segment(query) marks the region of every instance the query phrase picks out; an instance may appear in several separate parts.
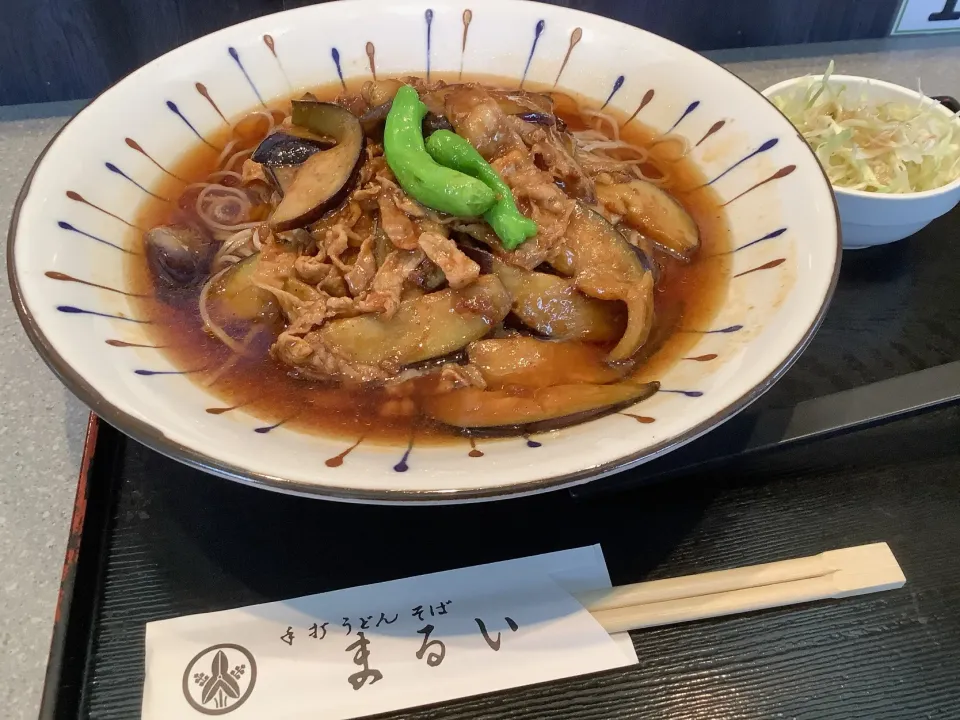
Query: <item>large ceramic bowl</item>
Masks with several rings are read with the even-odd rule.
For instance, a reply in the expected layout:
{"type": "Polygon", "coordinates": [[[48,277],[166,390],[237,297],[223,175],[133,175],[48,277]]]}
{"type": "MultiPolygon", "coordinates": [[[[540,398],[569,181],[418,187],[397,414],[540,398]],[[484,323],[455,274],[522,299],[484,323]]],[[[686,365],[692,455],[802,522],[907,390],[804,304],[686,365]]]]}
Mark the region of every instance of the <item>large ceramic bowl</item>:
{"type": "Polygon", "coordinates": [[[833,195],[814,157],[789,123],[759,94],[731,74],[697,54],[642,30],[579,11],[513,0],[399,0],[388,2],[332,2],[260,18],[209,35],[151,62],[102,94],[63,129],[39,160],[20,196],[9,234],[9,269],[15,301],[31,340],[64,383],[104,419],[159,452],[224,477],[275,490],[336,499],[383,502],[430,502],[501,497],[572,485],[635,466],[707,432],[755,400],[780,377],[809,342],[823,316],[837,276],[840,242],[833,195]],[[691,156],[724,203],[733,236],[732,275],[723,303],[709,327],[682,327],[697,337],[690,351],[660,376],[662,390],[631,414],[617,414],[535,437],[480,442],[474,452],[467,441],[444,446],[381,447],[363,443],[344,456],[355,440],[304,434],[242,413],[208,414],[212,398],[154,349],[139,347],[148,337],[125,290],[124,256],[137,242],[127,223],[170,164],[229,118],[302,88],[370,74],[484,72],[575,91],[661,131],[683,134],[693,147],[691,156]]]}

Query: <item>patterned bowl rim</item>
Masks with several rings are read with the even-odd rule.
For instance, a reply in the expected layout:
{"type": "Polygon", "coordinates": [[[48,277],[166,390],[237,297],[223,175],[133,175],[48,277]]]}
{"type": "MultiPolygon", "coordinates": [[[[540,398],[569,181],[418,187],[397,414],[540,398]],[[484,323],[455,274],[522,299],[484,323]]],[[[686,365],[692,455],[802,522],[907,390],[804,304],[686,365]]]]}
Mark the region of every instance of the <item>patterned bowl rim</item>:
{"type": "MultiPolygon", "coordinates": [[[[571,473],[501,486],[436,490],[388,489],[371,490],[303,484],[221,461],[171,440],[160,430],[110,403],[64,359],[48,340],[25,302],[16,267],[15,248],[20,213],[37,171],[55,140],[73,121],[92,107],[101,96],[137,72],[137,68],[105,88],[65,124],[49,141],[32,166],[15,201],[7,236],[7,274],[15,309],[28,337],[44,361],[63,384],[98,416],[128,436],[153,450],[196,469],[251,486],[299,496],[341,501],[382,504],[427,504],[502,499],[567,488],[635,467],[661,456],[705,434],[755,402],[785,374],[809,345],[823,321],[838,284],[843,247],[839,208],[827,175],[807,143],[802,143],[815,161],[833,204],[836,247],[832,276],[818,312],[799,342],[777,367],[744,395],[686,431],[612,461],[571,473]]],[[[714,63],[734,81],[748,88],[777,111],[789,125],[788,120],[764,94],[721,65],[714,63]]],[[[264,19],[258,18],[247,22],[255,23],[264,19]]],[[[579,11],[591,17],[596,15],[579,11]]]]}

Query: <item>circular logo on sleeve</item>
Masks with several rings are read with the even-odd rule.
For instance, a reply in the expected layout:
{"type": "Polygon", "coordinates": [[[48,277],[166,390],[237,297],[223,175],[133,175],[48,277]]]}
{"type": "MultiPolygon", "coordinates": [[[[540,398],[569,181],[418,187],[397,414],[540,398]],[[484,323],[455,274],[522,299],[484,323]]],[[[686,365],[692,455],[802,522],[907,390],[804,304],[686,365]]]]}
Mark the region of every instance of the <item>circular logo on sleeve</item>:
{"type": "Polygon", "coordinates": [[[241,645],[224,643],[212,646],[198,653],[187,666],[182,679],[183,694],[190,705],[200,713],[210,715],[222,715],[230,712],[241,706],[250,696],[256,683],[257,669],[253,655],[241,645]]]}

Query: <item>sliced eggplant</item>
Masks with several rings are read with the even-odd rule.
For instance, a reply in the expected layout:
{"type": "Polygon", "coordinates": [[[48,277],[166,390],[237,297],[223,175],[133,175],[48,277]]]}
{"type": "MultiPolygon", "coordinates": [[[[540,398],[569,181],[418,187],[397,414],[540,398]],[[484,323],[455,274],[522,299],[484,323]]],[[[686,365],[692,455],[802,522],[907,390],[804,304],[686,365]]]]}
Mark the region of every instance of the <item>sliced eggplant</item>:
{"type": "MultiPolygon", "coordinates": [[[[382,138],[384,125],[392,105],[392,99],[382,104],[372,107],[360,116],[360,122],[366,136],[379,142],[382,138]]],[[[440,129],[453,131],[453,127],[446,117],[431,112],[427,112],[422,122],[422,131],[425,138],[440,129]]]]}
{"type": "Polygon", "coordinates": [[[640,367],[653,358],[675,334],[681,326],[687,307],[686,302],[680,301],[673,303],[667,304],[662,311],[658,313],[656,323],[647,340],[641,349],[633,358],[634,367],[640,367]]]}
{"type": "Polygon", "coordinates": [[[307,230],[299,228],[289,231],[275,233],[274,237],[285,246],[285,249],[292,250],[299,253],[302,253],[315,242],[313,238],[307,230]]]}
{"type": "Polygon", "coordinates": [[[290,278],[284,279],[283,288],[285,292],[289,293],[305,303],[311,303],[320,299],[321,295],[316,288],[296,278],[290,278]]]}
{"type": "Polygon", "coordinates": [[[443,271],[438,265],[428,258],[425,258],[418,266],[408,279],[426,292],[432,292],[440,288],[447,282],[447,278],[443,271]]]}
{"type": "Polygon", "coordinates": [[[513,298],[512,313],[525,325],[543,336],[559,340],[579,340],[593,342],[610,342],[622,337],[626,325],[624,309],[617,304],[587,297],[576,289],[574,281],[551,274],[526,270],[503,262],[484,250],[469,248],[463,251],[480,264],[482,270],[496,275],[513,298]]]}
{"type": "Polygon", "coordinates": [[[301,166],[284,194],[283,199],[271,217],[270,224],[274,230],[281,231],[305,226],[319,219],[342,202],[355,184],[365,155],[363,130],[357,118],[344,107],[330,103],[303,101],[293,101],[293,123],[320,137],[331,138],[336,144],[333,148],[312,154],[301,166]]]}
{"type": "Polygon", "coordinates": [[[551,127],[557,125],[557,118],[551,114],[531,111],[519,113],[515,116],[526,122],[551,127]]]}
{"type": "Polygon", "coordinates": [[[630,369],[628,363],[613,367],[605,362],[605,353],[597,346],[573,342],[560,342],[541,340],[528,337],[509,337],[511,338],[486,339],[473,343],[468,350],[469,361],[480,371],[490,390],[506,389],[513,386],[534,387],[545,387],[574,384],[593,384],[600,385],[615,382],[623,378],[630,369]]]}
{"type": "Polygon", "coordinates": [[[452,353],[485,335],[505,317],[510,307],[510,298],[500,281],[492,276],[485,276],[462,290],[444,290],[405,300],[390,320],[371,314],[328,322],[318,332],[320,341],[336,356],[351,364],[382,367],[391,366],[399,367],[452,353]]]}
{"type": "Polygon", "coordinates": [[[566,126],[562,119],[555,113],[554,100],[548,95],[517,90],[515,91],[492,91],[493,95],[504,114],[517,117],[523,121],[548,127],[556,127],[562,132],[566,132],[566,126]]]}
{"type": "Polygon", "coordinates": [[[267,174],[280,194],[284,196],[293,182],[302,164],[313,155],[334,146],[330,140],[316,136],[307,130],[300,128],[292,127],[287,131],[274,133],[264,138],[251,157],[253,161],[262,164],[267,174]]]}
{"type": "Polygon", "coordinates": [[[554,101],[549,95],[519,90],[493,90],[489,93],[494,97],[504,113],[510,115],[517,115],[527,112],[538,112],[544,114],[554,114],[554,101]]]}
{"type": "Polygon", "coordinates": [[[573,277],[575,274],[574,255],[568,248],[561,246],[555,251],[548,264],[557,273],[566,277],[573,277]]]}
{"type": "Polygon", "coordinates": [[[329,147],[329,143],[316,139],[289,134],[282,132],[277,132],[265,137],[250,158],[255,162],[270,166],[299,165],[306,161],[312,155],[329,147]]]}
{"type": "Polygon", "coordinates": [[[610,185],[598,185],[596,191],[598,199],[606,209],[624,217],[629,225],[665,247],[672,253],[689,260],[700,246],[699,228],[683,207],[665,191],[652,183],[637,180],[632,182],[610,185]]]}
{"type": "Polygon", "coordinates": [[[659,285],[663,269],[655,257],[654,250],[659,248],[663,252],[667,252],[651,238],[632,228],[618,225],[617,229],[624,238],[630,244],[644,268],[653,273],[655,286],[659,285]]]}
{"type": "Polygon", "coordinates": [[[464,350],[458,350],[446,355],[435,357],[406,365],[403,369],[421,372],[427,372],[440,369],[444,366],[450,364],[463,365],[467,363],[467,352],[464,350]]]}
{"type": "Polygon", "coordinates": [[[145,252],[150,270],[160,284],[169,288],[181,288],[193,286],[208,275],[211,262],[216,250],[216,245],[211,238],[195,226],[183,224],[160,225],[147,231],[144,235],[145,252]]]}
{"type": "Polygon", "coordinates": [[[279,310],[276,300],[271,293],[256,286],[252,282],[258,266],[259,253],[248,257],[233,266],[218,279],[210,289],[209,295],[212,305],[213,314],[222,320],[230,321],[235,320],[253,322],[259,321],[272,322],[279,316],[279,310]]]}
{"type": "Polygon", "coordinates": [[[481,428],[488,431],[499,429],[516,431],[517,427],[539,431],[581,422],[641,401],[649,397],[659,389],[659,383],[639,383],[624,382],[610,385],[573,384],[531,389],[523,394],[512,390],[481,390],[474,388],[459,389],[445,394],[428,397],[423,400],[423,408],[427,415],[442,423],[459,428],[481,428]]]}
{"type": "Polygon", "coordinates": [[[602,300],[619,300],[626,304],[628,313],[626,330],[607,358],[611,363],[626,360],[636,353],[646,340],[652,328],[654,318],[653,275],[645,269],[634,249],[615,228],[598,213],[578,205],[572,216],[563,242],[574,276],[574,285],[583,293],[602,300]]]}
{"type": "Polygon", "coordinates": [[[270,166],[264,166],[266,171],[276,188],[280,193],[284,197],[299,172],[299,166],[285,165],[272,167],[270,166]]]}
{"type": "Polygon", "coordinates": [[[425,116],[422,122],[422,131],[425,138],[439,130],[447,130],[453,132],[454,128],[450,122],[444,115],[428,112],[425,116]]]}
{"type": "Polygon", "coordinates": [[[392,99],[382,104],[372,107],[363,113],[359,119],[361,125],[366,136],[377,141],[382,139],[384,125],[388,114],[392,106],[392,99]]]}
{"type": "Polygon", "coordinates": [[[378,269],[383,266],[387,258],[394,249],[392,244],[383,230],[382,225],[378,223],[374,230],[374,239],[373,250],[376,263],[378,269]]]}

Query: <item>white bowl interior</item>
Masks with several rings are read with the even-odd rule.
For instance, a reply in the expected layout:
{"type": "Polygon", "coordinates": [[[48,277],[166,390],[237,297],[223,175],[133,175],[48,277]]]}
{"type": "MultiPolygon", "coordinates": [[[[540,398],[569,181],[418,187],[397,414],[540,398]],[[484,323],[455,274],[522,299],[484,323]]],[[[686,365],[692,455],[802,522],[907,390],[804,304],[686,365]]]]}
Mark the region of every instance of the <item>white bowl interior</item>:
{"type": "Polygon", "coordinates": [[[389,501],[465,499],[532,491],[576,482],[646,460],[702,433],[757,397],[782,373],[810,337],[832,289],[838,264],[838,232],[832,195],[817,162],[786,120],[753,89],[699,55],[641,30],[574,10],[510,0],[494,0],[475,7],[466,24],[466,6],[451,0],[427,3],[400,1],[326,3],[254,20],[194,41],[145,66],[102,95],[63,129],[39,164],[14,222],[11,260],[28,330],[58,374],[104,418],[160,451],[225,476],[293,492],[345,499],[389,501]],[[180,374],[143,376],[136,370],[175,371],[156,350],[110,347],[106,339],[141,342],[148,337],[123,294],[48,278],[53,271],[121,290],[126,283],[122,251],[110,246],[134,247],[125,224],[67,195],[68,190],[128,220],[162,172],[124,140],[131,137],[155,159],[167,166],[198,141],[187,122],[202,136],[214,133],[223,121],[195,86],[201,82],[226,117],[239,115],[263,100],[288,96],[292,90],[337,81],[338,70],[348,77],[370,75],[369,43],[373,44],[377,76],[447,71],[484,72],[558,85],[630,114],[648,97],[639,117],[652,128],[680,133],[691,141],[693,158],[725,201],[734,240],[733,274],[724,303],[710,328],[684,328],[700,335],[690,356],[717,355],[713,362],[679,361],[660,378],[664,390],[642,404],[642,414],[657,419],[648,425],[618,414],[535,438],[538,448],[519,438],[481,443],[483,457],[468,457],[468,442],[439,447],[387,448],[361,444],[339,468],[324,464],[352,442],[278,428],[266,434],[252,431],[264,422],[240,412],[210,416],[211,395],[180,374]]]}

